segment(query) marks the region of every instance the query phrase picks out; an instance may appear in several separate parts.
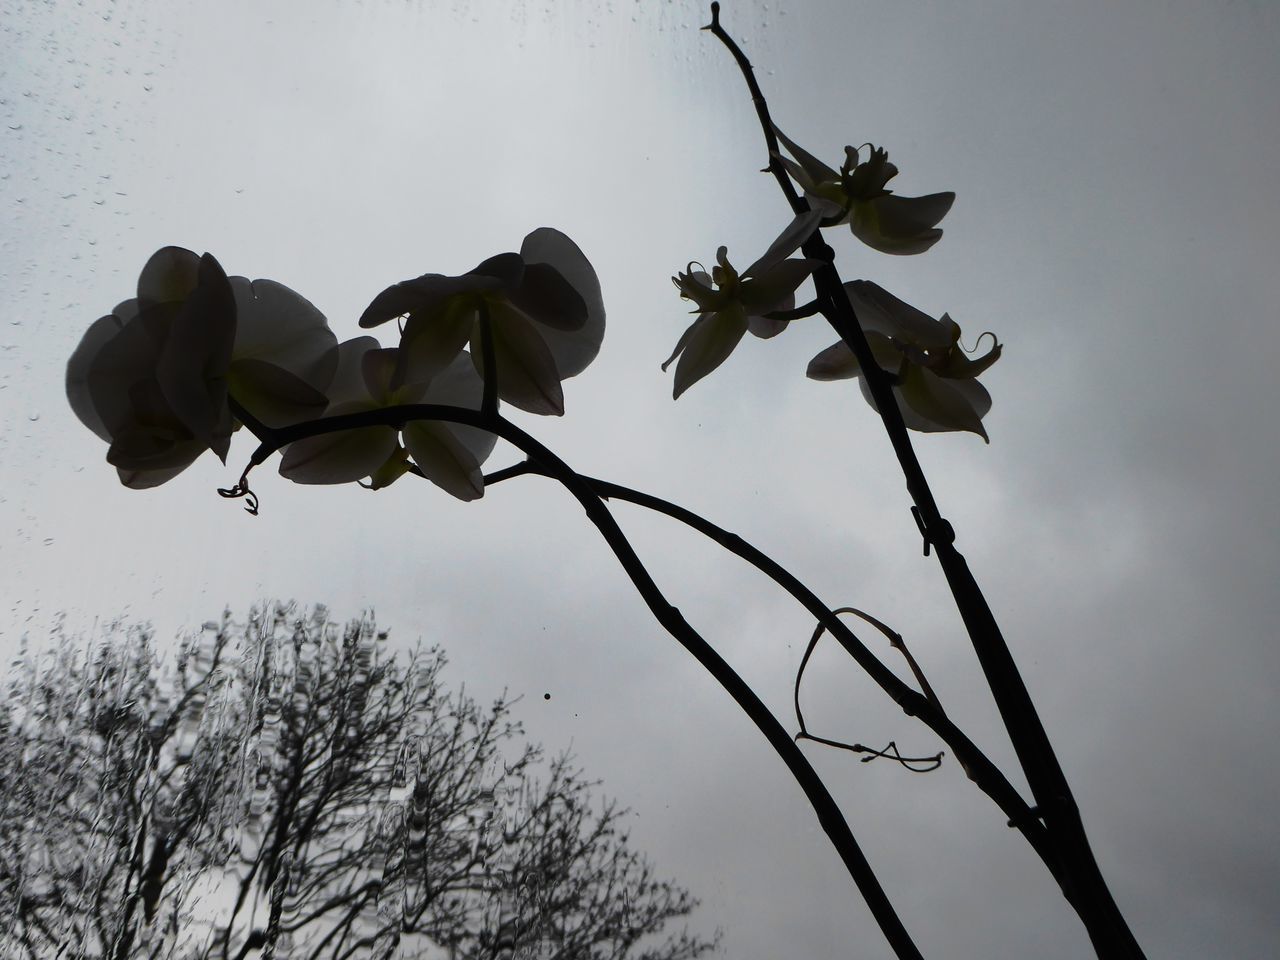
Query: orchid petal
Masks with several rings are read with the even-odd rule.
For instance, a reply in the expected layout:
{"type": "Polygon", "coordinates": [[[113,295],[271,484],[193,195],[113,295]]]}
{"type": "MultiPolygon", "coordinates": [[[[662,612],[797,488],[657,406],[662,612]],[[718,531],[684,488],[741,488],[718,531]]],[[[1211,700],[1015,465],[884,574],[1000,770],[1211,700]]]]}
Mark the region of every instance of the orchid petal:
{"type": "Polygon", "coordinates": [[[832,381],[852,378],[858,376],[861,369],[856,357],[846,343],[842,340],[818,353],[809,363],[806,370],[806,376],[810,379],[821,381],[832,381]]]}
{"type": "Polygon", "coordinates": [[[778,151],[770,155],[779,161],[790,177],[807,193],[818,185],[805,169],[798,163],[778,151]]]}
{"type": "MultiPolygon", "coordinates": [[[[323,414],[328,403],[326,395],[289,370],[264,360],[253,358],[233,359],[228,372],[228,385],[231,396],[255,417],[270,427],[279,428],[318,417],[323,414]]],[[[333,360],[336,367],[337,350],[333,350],[333,360]]]]}
{"type": "MultiPolygon", "coordinates": [[[[842,340],[817,354],[809,363],[806,374],[812,380],[829,381],[852,378],[860,375],[861,369],[856,357],[849,346],[842,340]]],[[[903,354],[890,338],[876,331],[863,331],[875,361],[885,372],[896,376],[902,364],[903,354]]]]}
{"type": "Polygon", "coordinates": [[[579,247],[566,235],[552,228],[544,227],[533,231],[524,238],[520,253],[528,265],[545,264],[555,269],[569,284],[581,299],[586,309],[586,317],[581,326],[573,330],[566,330],[542,328],[540,332],[555,362],[560,380],[568,379],[582,372],[597,357],[605,332],[605,312],[597,273],[579,247]]]}
{"type": "Polygon", "coordinates": [[[851,210],[850,224],[853,234],[865,244],[881,252],[896,255],[912,255],[924,252],[934,245],[942,236],[942,230],[930,227],[947,213],[955,194],[944,193],[918,198],[904,198],[893,195],[881,196],[868,201],[853,203],[851,210]]]}
{"type": "Polygon", "coordinates": [[[401,339],[401,363],[393,383],[397,386],[411,381],[426,382],[454,361],[475,331],[478,305],[472,297],[455,297],[437,305],[431,312],[413,312],[406,322],[401,339]]]}
{"type": "Polygon", "coordinates": [[[702,315],[689,329],[673,379],[673,398],[677,399],[695,383],[712,372],[728,358],[747,330],[746,315],[738,304],[718,313],[702,315]]]}
{"type": "Polygon", "coordinates": [[[398,445],[382,466],[370,475],[369,489],[378,490],[391,485],[402,476],[409,472],[410,466],[407,452],[403,447],[398,445]]]}
{"type": "Polygon", "coordinates": [[[937,371],[939,375],[952,379],[971,379],[978,376],[998,360],[1002,353],[1003,345],[996,343],[987,353],[976,359],[970,359],[962,350],[954,349],[948,353],[945,364],[937,371]]]}
{"type": "Polygon", "coordinates": [[[164,336],[178,307],[174,303],[151,308],[123,325],[116,335],[103,343],[97,355],[90,359],[84,382],[92,406],[108,433],[113,436],[135,421],[129,392],[139,381],[154,380],[164,336]]]}
{"type": "Polygon", "coordinates": [[[450,494],[465,501],[475,500],[483,496],[484,482],[479,463],[471,452],[450,430],[445,423],[431,421],[414,421],[405,425],[403,432],[404,444],[423,476],[450,494]]]}
{"type": "Polygon", "coordinates": [[[587,306],[583,299],[569,282],[552,266],[541,263],[526,264],[522,285],[510,297],[511,303],[536,322],[552,329],[567,331],[580,330],[587,320],[587,306]]]}
{"type": "Polygon", "coordinates": [[[744,271],[744,275],[758,276],[764,271],[784,260],[803,245],[818,227],[823,214],[816,210],[811,209],[796,215],[788,225],[758,260],[744,271]]]}
{"type": "MultiPolygon", "coordinates": [[[[468,355],[460,355],[450,366],[433,379],[422,397],[420,402],[480,409],[483,397],[483,381],[468,355]]],[[[479,463],[483,463],[493,451],[498,437],[489,431],[463,424],[449,423],[447,427],[479,463]]]]}
{"type": "Polygon", "coordinates": [[[324,316],[313,304],[283,284],[265,279],[251,281],[239,276],[229,278],[236,305],[236,331],[233,357],[237,360],[253,358],[287,370],[321,390],[327,387],[336,367],[337,358],[333,348],[338,343],[324,316]]]}
{"type": "Polygon", "coordinates": [[[954,342],[950,328],[896,297],[875,283],[864,280],[856,280],[845,284],[844,288],[863,331],[876,331],[922,349],[938,350],[947,348],[954,342]]]}
{"type": "Polygon", "coordinates": [[[211,255],[206,254],[200,259],[199,283],[182,304],[172,321],[156,369],[156,379],[176,416],[197,440],[207,441],[224,460],[227,451],[221,440],[215,445],[214,427],[221,419],[227,392],[226,376],[231,357],[236,329],[235,302],[230,285],[221,267],[211,255]]]}
{"type": "Polygon", "coordinates": [[[687,344],[699,322],[711,314],[703,314],[682,332],[673,351],[666,361],[661,364],[661,369],[664,373],[668,368],[686,348],[687,344]]]}
{"type": "Polygon", "coordinates": [[[436,315],[453,297],[467,293],[481,293],[495,289],[501,284],[493,278],[467,275],[460,277],[450,277],[438,274],[428,274],[395,284],[379,293],[360,316],[359,327],[370,328],[401,316],[417,314],[424,318],[436,315]]]}
{"type": "Polygon", "coordinates": [[[159,250],[150,257],[140,273],[138,284],[138,300],[143,307],[164,303],[179,302],[187,298],[200,283],[201,258],[191,250],[174,246],[167,246],[159,250]]]}
{"type": "Polygon", "coordinates": [[[489,289],[498,290],[508,295],[514,293],[522,283],[525,266],[525,261],[519,254],[507,252],[488,258],[466,274],[463,279],[470,278],[484,279],[491,278],[489,289]]]}
{"type": "Polygon", "coordinates": [[[805,199],[811,209],[820,215],[819,226],[828,227],[839,225],[847,221],[850,215],[850,205],[838,183],[805,191],[805,199]],[[840,195],[841,199],[826,195],[828,193],[840,195]]]}
{"type": "Polygon", "coordinates": [[[920,197],[909,198],[893,194],[876,198],[872,202],[878,209],[882,228],[887,234],[905,236],[915,235],[935,227],[951,209],[955,199],[955,192],[942,192],[920,197]]]}
{"type": "MultiPolygon", "coordinates": [[[[498,397],[527,412],[545,415],[562,415],[564,410],[560,377],[555,360],[539,331],[532,322],[512,306],[499,302],[490,305],[490,326],[496,371],[498,397]]],[[[483,378],[489,375],[484,368],[478,333],[472,337],[471,360],[483,378]]]]}
{"type": "Polygon", "coordinates": [[[336,406],[358,401],[372,403],[373,399],[370,395],[364,376],[364,354],[382,349],[378,340],[370,336],[361,336],[340,343],[337,347],[337,360],[334,375],[327,391],[330,411],[336,406]]]}
{"type": "MultiPolygon", "coordinates": [[[[763,314],[748,315],[748,332],[761,339],[771,339],[785,330],[789,325],[791,321],[771,318],[763,314]]],[[[789,294],[777,303],[769,312],[778,311],[787,311],[794,308],[794,296],[789,294]]]]}
{"type": "Polygon", "coordinates": [[[117,472],[121,483],[129,489],[147,489],[159,486],[183,472],[206,448],[202,446],[190,454],[190,459],[185,463],[167,468],[151,469],[140,469],[117,467],[117,472]]]}
{"type": "Polygon", "coordinates": [[[813,182],[836,181],[841,180],[838,172],[824,164],[787,137],[775,124],[774,133],[805,171],[805,173],[813,182]]]}
{"type": "Polygon", "coordinates": [[[67,364],[66,377],[66,393],[73,411],[83,424],[104,441],[111,442],[111,435],[94,402],[89,383],[89,375],[95,361],[108,342],[118,335],[124,324],[120,318],[114,314],[105,316],[94,322],[82,337],[67,364]]]}
{"type": "Polygon", "coordinates": [[[764,271],[743,281],[739,289],[739,299],[749,313],[766,313],[782,308],[783,301],[792,296],[796,288],[806,280],[818,265],[818,261],[806,259],[790,259],[775,264],[764,271]]]}
{"type": "MultiPolygon", "coordinates": [[[[921,432],[949,432],[964,431],[976,433],[989,443],[989,439],[980,419],[990,410],[991,402],[989,394],[977,380],[944,380],[921,368],[910,365],[903,386],[893,388],[906,427],[921,432]]],[[[864,398],[875,408],[875,404],[863,380],[860,384],[864,398]]]]}
{"type": "Polygon", "coordinates": [[[361,379],[370,397],[380,405],[388,402],[393,391],[392,383],[395,376],[401,352],[393,347],[364,350],[360,358],[361,379]]]}
{"type": "MultiPolygon", "coordinates": [[[[370,476],[382,467],[397,445],[397,430],[388,426],[372,426],[327,433],[297,441],[284,448],[279,469],[280,474],[293,482],[305,484],[333,484],[351,482],[370,476]]],[[[328,411],[328,415],[339,415],[376,409],[376,405],[366,402],[338,404],[328,411]]]]}

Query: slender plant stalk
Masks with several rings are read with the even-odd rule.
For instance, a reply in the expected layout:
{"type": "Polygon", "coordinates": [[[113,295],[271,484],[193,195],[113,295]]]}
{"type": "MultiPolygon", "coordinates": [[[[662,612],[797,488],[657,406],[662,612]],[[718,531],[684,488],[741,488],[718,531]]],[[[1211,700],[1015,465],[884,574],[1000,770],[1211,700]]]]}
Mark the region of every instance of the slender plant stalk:
{"type": "MultiPolygon", "coordinates": [[[[843,648],[907,715],[917,717],[950,748],[970,779],[999,806],[1011,825],[1019,830],[1056,877],[1057,866],[1043,825],[1001,771],[969,737],[953,723],[940,706],[906,684],[886,667],[834,611],[787,569],[741,537],[718,526],[694,512],[656,496],[601,479],[581,476],[582,480],[604,499],[625,501],[672,518],[701,533],[727,551],[752,565],[787,592],[836,638],[843,648]]],[[[527,474],[547,475],[537,464],[527,461],[486,476],[486,486],[515,476],[527,474]]]]}
{"type": "MultiPolygon", "coordinates": [[[[1033,703],[995,619],[962,554],[955,548],[953,527],[942,516],[912,446],[888,378],[875,361],[834,263],[834,253],[817,230],[802,247],[806,256],[822,262],[813,277],[822,313],[854,353],[901,467],[928,553],[930,546],[936,554],[1035,800],[1034,813],[1044,822],[1059,870],[1055,871],[1066,895],[1085,925],[1098,956],[1107,960],[1138,960],[1145,956],[1110,893],[1090,848],[1078,807],[1033,703]]],[[[747,57],[719,23],[719,3],[712,2],[710,30],[734,56],[750,91],[769,152],[769,167],[795,214],[809,210],[807,201],[798,195],[779,158],[779,148],[766,102],[747,57]]]]}
{"type": "MultiPolygon", "coordinates": [[[[576,498],[613,552],[655,618],[716,679],[763,734],[797,782],[899,960],[924,960],[864,855],[840,809],[804,753],[752,689],[667,600],[639,558],[599,494],[558,456],[505,418],[491,412],[428,404],[412,404],[308,421],[277,430],[260,425],[253,431],[260,441],[236,488],[223,495],[250,496],[247,480],[248,472],[286,444],[314,436],[367,426],[402,426],[410,420],[432,420],[465,424],[489,431],[515,446],[576,498]]],[[[233,413],[240,417],[239,404],[231,400],[233,413]]]]}

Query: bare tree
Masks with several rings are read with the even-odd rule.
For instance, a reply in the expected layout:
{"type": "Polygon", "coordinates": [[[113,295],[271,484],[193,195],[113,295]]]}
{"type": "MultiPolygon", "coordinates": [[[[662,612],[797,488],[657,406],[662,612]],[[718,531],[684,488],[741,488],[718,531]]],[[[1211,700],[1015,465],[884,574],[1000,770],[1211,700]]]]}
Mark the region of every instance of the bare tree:
{"type": "Polygon", "coordinates": [[[79,650],[68,640],[44,657],[19,656],[0,704],[0,952],[3,956],[86,960],[404,957],[684,960],[706,954],[715,944],[688,932],[662,933],[697,905],[686,890],[656,877],[650,863],[629,845],[618,806],[593,798],[595,787],[565,756],[545,763],[538,748],[523,743],[505,696],[487,708],[442,686],[443,652],[419,649],[402,664],[389,652],[370,615],[338,629],[322,607],[303,615],[279,605],[238,626],[226,615],[183,643],[170,667],[161,661],[149,630],[114,624],[94,648],[79,650]]]}

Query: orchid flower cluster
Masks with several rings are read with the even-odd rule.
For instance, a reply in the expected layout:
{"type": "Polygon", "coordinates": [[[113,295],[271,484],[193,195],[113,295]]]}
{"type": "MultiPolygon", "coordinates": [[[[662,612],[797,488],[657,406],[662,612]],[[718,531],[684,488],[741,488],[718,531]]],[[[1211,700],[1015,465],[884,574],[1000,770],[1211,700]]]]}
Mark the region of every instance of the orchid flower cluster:
{"type": "MultiPolygon", "coordinates": [[[[90,326],[67,364],[66,389],[72,409],[86,426],[110,445],[106,456],[128,488],[152,488],[178,475],[208,449],[225,462],[232,433],[247,421],[278,428],[309,420],[417,402],[480,408],[486,376],[495,379],[495,396],[531,413],[563,414],[562,381],[581,372],[598,354],[605,321],[598,280],[588,260],[568,236],[544,227],[527,235],[519,252],[494,256],[460,277],[426,274],[391,286],[375,297],[358,322],[365,328],[404,316],[399,345],[385,349],[372,335],[339,342],[322,314],[306,299],[276,281],[228,277],[214,256],[171,246],[157,251],[142,269],[136,295],[90,326]],[[483,339],[489,338],[494,371],[485,371],[483,339]]],[[[298,483],[331,484],[366,480],[373,489],[386,486],[413,469],[454,496],[467,501],[483,495],[482,465],[495,446],[495,435],[475,427],[418,420],[403,425],[358,427],[300,440],[284,448],[279,473],[298,483]]]]}
{"type": "MultiPolygon", "coordinates": [[[[388,348],[369,335],[338,343],[324,316],[306,299],[276,281],[226,276],[216,258],[173,246],[160,249],[142,268],[136,295],[90,326],[68,363],[67,396],[79,419],[109,445],[107,457],[126,486],[145,489],[171,480],[208,449],[225,462],[232,433],[248,418],[273,428],[308,420],[423,402],[480,408],[489,378],[496,397],[532,414],[563,415],[562,381],[583,372],[600,350],[606,319],[598,278],[582,251],[564,234],[546,226],[527,235],[518,253],[499,253],[459,277],[430,273],[392,285],[376,296],[358,320],[363,329],[402,319],[399,344],[388,348]]],[[[792,255],[821,228],[850,223],[854,235],[876,250],[898,254],[923,253],[942,236],[936,225],[955,199],[951,192],[903,199],[884,188],[897,171],[883,149],[872,147],[866,160],[851,146],[837,172],[776,130],[793,159],[776,155],[809,202],[759,258],[739,273],[720,246],[711,272],[695,262],[671,279],[697,315],[662,368],[676,362],[672,394],[676,398],[723,363],[748,332],[763,340],[777,336],[791,324],[796,292],[822,261],[792,255]]],[[[923,431],[971,431],[987,438],[982,422],[991,398],[975,377],[1001,356],[998,342],[981,358],[970,359],[960,345],[960,327],[946,313],[938,321],[864,279],[844,285],[878,364],[889,376],[907,427],[923,431]]],[[[365,426],[297,440],[283,450],[279,473],[295,482],[317,484],[360,482],[379,490],[413,469],[460,500],[483,496],[482,466],[496,444],[493,433],[469,425],[416,420],[402,426],[365,426]]],[[[806,374],[817,381],[858,377],[861,371],[850,347],[841,340],[813,358],[806,374]]],[[[863,377],[862,394],[875,406],[863,377]]]]}
{"type": "MultiPolygon", "coordinates": [[[[711,275],[690,266],[672,280],[682,297],[696,304],[697,319],[680,338],[668,365],[679,356],[672,389],[675,398],[724,362],[748,331],[763,339],[775,337],[790,325],[795,291],[822,262],[812,259],[786,259],[818,229],[849,223],[855,237],[879,252],[904,255],[926,252],[943,234],[937,225],[955,200],[950,192],[914,198],[895,197],[884,185],[899,172],[883,149],[871,147],[868,159],[859,162],[860,148],[845,147],[846,158],[838,173],[775,129],[774,133],[795,159],[774,155],[804,194],[809,210],[796,216],[760,259],[740,275],[728,264],[726,247],[719,248],[711,275]]],[[[988,439],[981,421],[991,406],[990,396],[975,377],[998,359],[1002,348],[998,342],[982,357],[971,360],[960,345],[960,326],[946,314],[936,320],[869,281],[857,280],[843,286],[879,366],[889,375],[906,427],[925,432],[970,431],[988,439]]],[[[806,370],[808,378],[825,381],[858,377],[861,371],[850,346],[842,340],[815,356],[806,370]]],[[[864,377],[860,381],[861,392],[874,409],[875,404],[864,377]]]]}

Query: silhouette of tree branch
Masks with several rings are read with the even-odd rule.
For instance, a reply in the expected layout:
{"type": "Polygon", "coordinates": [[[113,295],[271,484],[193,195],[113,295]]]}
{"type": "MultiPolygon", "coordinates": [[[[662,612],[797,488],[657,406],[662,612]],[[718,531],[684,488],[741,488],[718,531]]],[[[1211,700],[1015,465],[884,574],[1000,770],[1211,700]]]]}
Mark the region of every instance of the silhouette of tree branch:
{"type": "Polygon", "coordinates": [[[403,940],[401,955],[426,957],[447,941],[459,957],[484,956],[505,922],[516,950],[547,938],[579,944],[578,954],[643,960],[693,960],[713,945],[683,931],[661,937],[666,923],[689,914],[697,903],[676,885],[661,880],[618,830],[622,811],[592,801],[594,787],[562,756],[543,770],[536,747],[502,759],[498,750],[519,733],[505,695],[486,711],[462,694],[447,696],[439,680],[444,658],[435,650],[414,657],[406,669],[380,655],[369,622],[352,625],[341,639],[321,611],[283,638],[289,613],[259,617],[232,658],[227,621],[200,646],[180,653],[188,670],[160,671],[146,636],[103,647],[86,662],[65,648],[0,697],[0,911],[0,955],[230,960],[270,949],[323,960],[368,955],[371,945],[403,940]],[[542,878],[564,908],[557,917],[546,917],[531,885],[542,878]],[[505,789],[520,809],[494,801],[505,789]],[[225,869],[239,871],[233,886],[222,883],[225,869]]]}

